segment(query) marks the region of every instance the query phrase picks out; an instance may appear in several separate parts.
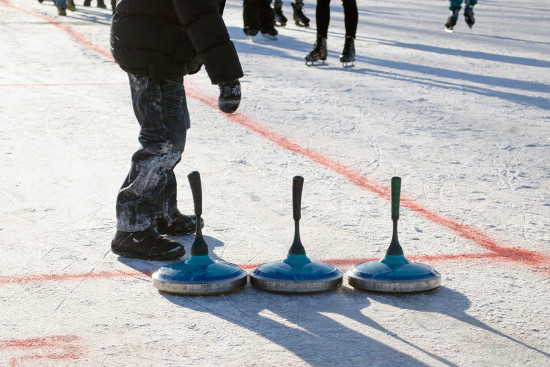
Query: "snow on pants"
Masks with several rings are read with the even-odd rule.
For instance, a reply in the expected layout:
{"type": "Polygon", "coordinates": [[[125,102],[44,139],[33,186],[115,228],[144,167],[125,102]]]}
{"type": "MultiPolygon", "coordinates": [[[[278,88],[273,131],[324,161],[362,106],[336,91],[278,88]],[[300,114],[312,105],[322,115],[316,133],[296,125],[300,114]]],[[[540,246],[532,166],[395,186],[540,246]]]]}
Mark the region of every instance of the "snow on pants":
{"type": "MultiPolygon", "coordinates": [[[[460,9],[462,4],[463,0],[450,0],[450,5],[449,10],[452,10],[456,8],[460,9]]],[[[472,0],[469,2],[473,5],[475,5],[477,4],[477,0],[472,0]]],[[[464,0],[465,3],[468,0],[464,0]]]]}
{"type": "MultiPolygon", "coordinates": [[[[344,17],[346,36],[354,37],[355,39],[358,21],[358,12],[356,2],[356,0],[342,0],[344,11],[344,17]]],[[[328,30],[330,19],[330,0],[317,0],[316,11],[316,17],[317,35],[327,38],[328,30]]]]}
{"type": "Polygon", "coordinates": [[[117,218],[117,230],[125,232],[137,232],[156,226],[156,218],[167,218],[177,210],[177,186],[176,179],[173,169],[179,162],[184,149],[186,138],[186,132],[190,125],[183,83],[183,77],[172,79],[155,80],[148,77],[140,77],[129,74],[132,100],[134,112],[140,126],[139,141],[142,147],[134,153],[132,157],[130,170],[118,194],[116,206],[117,218]]]}

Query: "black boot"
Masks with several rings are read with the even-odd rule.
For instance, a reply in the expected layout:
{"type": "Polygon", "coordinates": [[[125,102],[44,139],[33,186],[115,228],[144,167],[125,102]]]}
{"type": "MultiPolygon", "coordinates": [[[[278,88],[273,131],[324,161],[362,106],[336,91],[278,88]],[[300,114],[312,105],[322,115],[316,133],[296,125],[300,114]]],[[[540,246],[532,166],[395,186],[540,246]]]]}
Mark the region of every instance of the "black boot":
{"type": "Polygon", "coordinates": [[[282,1],[280,2],[276,2],[274,5],[273,13],[274,11],[275,22],[280,26],[286,26],[287,20],[282,11],[282,1]]]}
{"type": "Polygon", "coordinates": [[[83,6],[88,7],[91,5],[91,0],[84,0],[83,6]]]}
{"type": "Polygon", "coordinates": [[[346,36],[344,47],[341,55],[340,56],[340,62],[345,63],[343,64],[352,63],[355,61],[355,52],[354,41],[354,37],[348,36],[346,36]]]}
{"type": "MultiPolygon", "coordinates": [[[[186,235],[190,234],[195,233],[196,229],[196,215],[191,215],[187,216],[182,214],[177,210],[170,218],[156,218],[157,229],[159,233],[167,235],[186,235]]],[[[204,226],[204,221],[201,217],[201,228],[205,227],[204,226]]]]}
{"type": "Polygon", "coordinates": [[[327,41],[326,37],[321,36],[317,36],[317,41],[316,41],[314,49],[305,57],[306,63],[307,64],[312,66],[314,61],[322,61],[326,60],[327,56],[327,41]]]}
{"type": "Polygon", "coordinates": [[[452,32],[455,25],[456,25],[458,18],[460,10],[460,8],[456,8],[452,10],[445,24],[445,27],[447,31],[452,32]]]}
{"type": "Polygon", "coordinates": [[[472,5],[470,0],[466,0],[466,6],[464,12],[465,20],[467,24],[471,29],[474,24],[475,24],[475,21],[473,9],[474,5],[473,4],[472,5]]]}
{"type": "Polygon", "coordinates": [[[185,254],[185,250],[184,246],[177,242],[168,239],[160,235],[155,228],[150,228],[143,231],[137,232],[125,232],[117,231],[111,245],[111,251],[119,256],[124,257],[135,258],[149,260],[172,260],[180,258],[185,254]]]}
{"type": "Polygon", "coordinates": [[[97,7],[99,8],[106,9],[106,4],[105,6],[104,0],[97,0],[97,7]]]}
{"type": "Polygon", "coordinates": [[[305,27],[309,27],[310,19],[306,17],[302,10],[303,6],[303,2],[299,4],[291,3],[293,10],[293,18],[297,26],[305,27]]]}

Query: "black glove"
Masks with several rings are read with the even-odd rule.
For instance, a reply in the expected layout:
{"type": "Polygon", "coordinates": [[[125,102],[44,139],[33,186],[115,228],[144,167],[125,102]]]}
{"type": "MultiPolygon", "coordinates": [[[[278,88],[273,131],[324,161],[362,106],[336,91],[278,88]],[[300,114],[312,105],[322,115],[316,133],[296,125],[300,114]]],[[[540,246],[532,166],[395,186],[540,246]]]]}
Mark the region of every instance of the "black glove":
{"type": "Polygon", "coordinates": [[[226,82],[221,82],[218,84],[220,91],[218,102],[219,109],[226,113],[232,113],[237,110],[240,103],[241,95],[241,88],[240,83],[238,79],[226,82]]]}

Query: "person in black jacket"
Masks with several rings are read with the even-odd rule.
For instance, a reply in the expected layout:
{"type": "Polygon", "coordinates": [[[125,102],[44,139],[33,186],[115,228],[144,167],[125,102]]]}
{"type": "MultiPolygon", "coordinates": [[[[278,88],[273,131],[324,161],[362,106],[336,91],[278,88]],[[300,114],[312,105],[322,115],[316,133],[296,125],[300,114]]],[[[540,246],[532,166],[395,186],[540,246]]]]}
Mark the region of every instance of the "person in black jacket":
{"type": "Polygon", "coordinates": [[[121,0],[117,3],[111,26],[111,52],[119,66],[128,73],[134,112],[140,125],[139,140],[141,147],[132,156],[130,171],[118,193],[116,206],[117,230],[111,245],[111,251],[120,256],[154,260],[170,260],[184,256],[185,250],[182,245],[163,236],[167,234],[178,235],[193,233],[196,227],[196,217],[181,214],[177,207],[174,167],[180,162],[186,139],[186,131],[190,126],[183,82],[184,75],[197,73],[203,64],[212,83],[218,85],[220,93],[217,106],[224,112],[232,114],[238,107],[241,95],[239,79],[243,74],[239,59],[222,17],[225,0],[121,0]]]}

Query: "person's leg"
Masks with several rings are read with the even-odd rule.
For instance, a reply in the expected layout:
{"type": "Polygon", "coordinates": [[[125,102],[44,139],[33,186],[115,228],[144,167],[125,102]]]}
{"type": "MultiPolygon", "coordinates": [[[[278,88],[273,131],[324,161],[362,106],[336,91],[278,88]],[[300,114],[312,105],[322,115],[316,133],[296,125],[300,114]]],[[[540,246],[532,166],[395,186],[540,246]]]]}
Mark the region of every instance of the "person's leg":
{"type": "Polygon", "coordinates": [[[464,12],[465,20],[467,24],[471,29],[474,24],[475,24],[475,19],[473,9],[474,5],[478,2],[475,0],[465,0],[465,8],[464,12]]]}
{"type": "Polygon", "coordinates": [[[355,39],[358,21],[358,12],[356,2],[356,0],[342,0],[342,3],[344,11],[345,28],[346,32],[345,40],[343,50],[340,56],[340,61],[346,66],[355,61],[355,54],[354,39],[355,39]]]}
{"type": "Polygon", "coordinates": [[[251,36],[255,36],[257,33],[260,27],[259,17],[258,0],[243,0],[243,30],[246,35],[251,36]]]}
{"type": "Polygon", "coordinates": [[[271,0],[259,0],[259,11],[260,29],[261,33],[268,34],[275,36],[278,34],[274,27],[275,23],[275,19],[273,11],[270,5],[271,0]]]}
{"type": "Polygon", "coordinates": [[[330,0],[317,0],[316,11],[316,17],[317,35],[315,44],[313,50],[305,57],[306,65],[312,65],[316,61],[325,61],[327,57],[327,39],[328,29],[330,18],[330,0]]]}
{"type": "Polygon", "coordinates": [[[293,18],[297,26],[309,27],[310,19],[305,15],[303,11],[303,7],[304,5],[303,0],[295,0],[295,2],[291,3],[293,10],[293,18]]]}
{"type": "Polygon", "coordinates": [[[321,36],[327,39],[328,30],[330,19],[330,0],[317,0],[316,11],[316,16],[317,36],[321,36]]]}
{"type": "Polygon", "coordinates": [[[181,245],[160,236],[157,230],[156,218],[157,206],[162,197],[170,174],[181,157],[185,145],[186,131],[190,124],[185,103],[182,78],[159,80],[129,74],[133,106],[136,117],[140,125],[139,141],[142,147],[136,151],[132,157],[131,168],[118,194],[116,206],[117,218],[117,233],[112,244],[112,251],[122,256],[152,259],[178,258],[186,252],[181,245]]]}
{"type": "Polygon", "coordinates": [[[119,193],[117,204],[118,230],[126,232],[134,232],[157,226],[155,220],[159,211],[159,216],[168,216],[174,213],[177,209],[175,200],[176,194],[175,176],[172,171],[179,161],[185,145],[186,133],[190,123],[186,104],[182,77],[172,80],[158,80],[130,75],[130,81],[134,111],[141,128],[138,140],[142,146],[132,157],[132,166],[127,178],[119,193]],[[164,189],[170,179],[169,190],[164,189]]]}
{"type": "Polygon", "coordinates": [[[449,8],[451,12],[450,13],[445,24],[445,27],[447,31],[452,32],[455,25],[456,25],[461,7],[461,5],[463,0],[450,0],[450,4],[449,8]]]}
{"type": "Polygon", "coordinates": [[[356,0],[342,0],[343,7],[344,11],[345,25],[346,37],[351,37],[355,39],[358,22],[358,11],[356,3],[356,0]]]}

